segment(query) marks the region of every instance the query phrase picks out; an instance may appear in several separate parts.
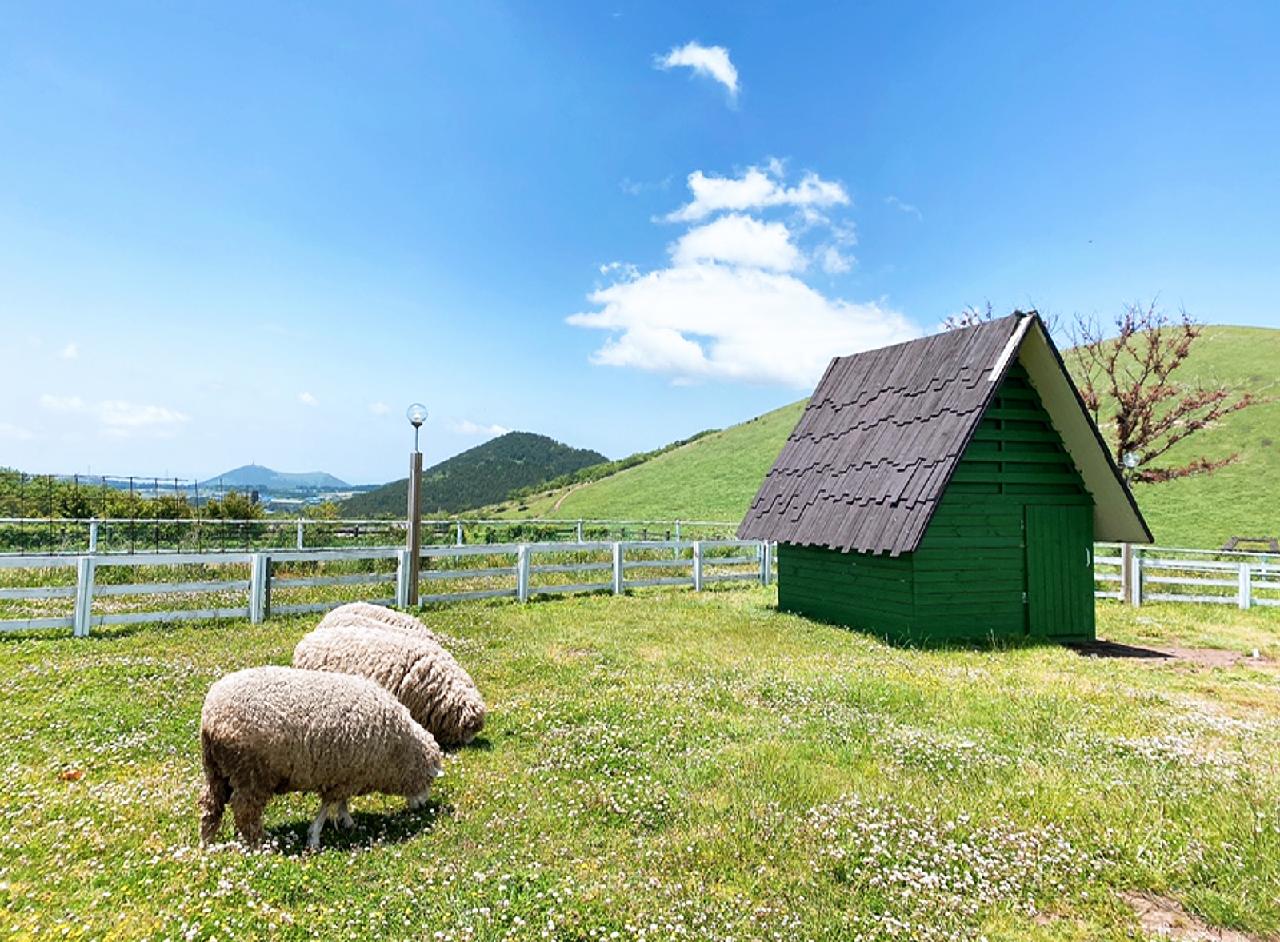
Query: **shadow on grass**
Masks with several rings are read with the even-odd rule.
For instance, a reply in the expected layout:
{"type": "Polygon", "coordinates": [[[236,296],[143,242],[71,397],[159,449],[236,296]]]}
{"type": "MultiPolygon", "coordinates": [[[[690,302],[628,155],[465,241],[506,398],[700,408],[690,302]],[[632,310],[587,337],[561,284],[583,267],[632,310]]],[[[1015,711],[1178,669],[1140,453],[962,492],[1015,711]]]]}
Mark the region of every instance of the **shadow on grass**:
{"type": "Polygon", "coordinates": [[[1170,653],[1153,649],[1134,646],[1099,639],[1090,641],[1070,643],[1064,645],[1083,657],[1115,658],[1124,659],[1153,659],[1164,660],[1173,657],[1170,653]]]}
{"type": "Polygon", "coordinates": [[[888,633],[878,629],[853,626],[816,615],[776,608],[779,613],[796,617],[815,624],[863,636],[899,650],[912,650],[937,653],[954,652],[983,653],[997,653],[1020,650],[1053,648],[1085,642],[1024,635],[1020,636],[948,637],[938,638],[888,633]]]}
{"type": "MultiPolygon", "coordinates": [[[[402,844],[433,830],[440,819],[453,814],[453,806],[431,799],[421,808],[382,813],[351,811],[355,824],[352,828],[342,828],[332,821],[327,822],[321,836],[320,851],[349,852],[355,850],[366,850],[378,846],[402,844]]],[[[302,857],[307,855],[306,842],[310,821],[301,821],[266,828],[267,839],[283,857],[302,857]]]]}

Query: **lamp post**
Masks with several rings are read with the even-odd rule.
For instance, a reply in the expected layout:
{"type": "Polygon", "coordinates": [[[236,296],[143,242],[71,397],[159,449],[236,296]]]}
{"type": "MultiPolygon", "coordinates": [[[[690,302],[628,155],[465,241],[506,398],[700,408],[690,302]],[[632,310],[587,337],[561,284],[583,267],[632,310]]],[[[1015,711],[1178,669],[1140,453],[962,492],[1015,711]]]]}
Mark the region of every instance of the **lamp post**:
{"type": "Polygon", "coordinates": [[[421,492],[422,454],[419,449],[419,432],[428,415],[426,407],[419,403],[413,403],[406,409],[406,417],[414,429],[414,449],[410,457],[410,472],[408,482],[407,523],[407,547],[409,559],[406,601],[409,606],[418,605],[421,540],[421,492]]]}

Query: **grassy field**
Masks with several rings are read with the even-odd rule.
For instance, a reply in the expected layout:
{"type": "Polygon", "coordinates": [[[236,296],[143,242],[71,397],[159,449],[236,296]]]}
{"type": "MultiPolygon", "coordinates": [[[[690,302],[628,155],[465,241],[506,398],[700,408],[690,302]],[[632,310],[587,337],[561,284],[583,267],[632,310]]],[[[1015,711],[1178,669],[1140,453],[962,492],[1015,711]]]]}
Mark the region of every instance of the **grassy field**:
{"type": "MultiPolygon", "coordinates": [[[[1213,458],[1239,451],[1241,461],[1213,475],[1137,489],[1137,497],[1160,544],[1217,548],[1231,535],[1280,535],[1280,450],[1280,329],[1208,327],[1194,354],[1177,376],[1184,382],[1222,383],[1273,400],[1229,418],[1171,452],[1171,460],[1203,454],[1213,458]]],[[[802,401],[722,431],[633,468],[568,493],[561,491],[523,501],[524,511],[509,502],[498,516],[593,518],[740,520],[804,406],[802,401]]]]}
{"type": "Polygon", "coordinates": [[[6,792],[0,807],[0,936],[65,938],[802,939],[1133,939],[1138,925],[1121,892],[1150,892],[1175,901],[1207,923],[1265,937],[1280,930],[1280,611],[1102,606],[1099,633],[1123,643],[1261,652],[1262,658],[1213,667],[1191,661],[1086,657],[1058,647],[965,651],[895,649],[863,635],[776,612],[769,589],[566,598],[526,605],[470,603],[427,613],[480,683],[493,711],[482,741],[451,756],[430,810],[408,814],[399,799],[358,799],[355,832],[327,832],[322,853],[301,854],[312,797],[280,797],[267,810],[274,851],[198,850],[194,806],[200,782],[196,740],[199,704],[212,680],[241,666],[285,662],[309,619],[111,632],[84,641],[38,637],[0,640],[0,745],[6,792]]]}

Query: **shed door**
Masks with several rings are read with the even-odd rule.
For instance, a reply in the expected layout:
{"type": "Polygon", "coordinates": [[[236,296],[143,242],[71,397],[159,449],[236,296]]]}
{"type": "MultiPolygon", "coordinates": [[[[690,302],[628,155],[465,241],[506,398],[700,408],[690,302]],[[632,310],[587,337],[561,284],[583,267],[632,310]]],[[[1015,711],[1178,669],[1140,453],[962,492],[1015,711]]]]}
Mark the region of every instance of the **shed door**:
{"type": "Polygon", "coordinates": [[[1087,506],[1031,506],[1026,507],[1026,538],[1028,629],[1031,637],[1094,637],[1094,599],[1092,521],[1092,509],[1087,506]]]}

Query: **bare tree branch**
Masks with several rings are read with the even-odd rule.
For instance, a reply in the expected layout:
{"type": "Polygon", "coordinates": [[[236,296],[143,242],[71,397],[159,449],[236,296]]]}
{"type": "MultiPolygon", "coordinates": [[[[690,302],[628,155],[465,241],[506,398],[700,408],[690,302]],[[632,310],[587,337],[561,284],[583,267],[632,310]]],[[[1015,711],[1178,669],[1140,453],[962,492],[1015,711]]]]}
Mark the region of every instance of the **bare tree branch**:
{"type": "Polygon", "coordinates": [[[1072,353],[1078,367],[1080,394],[1101,428],[1109,435],[1117,464],[1123,465],[1125,455],[1136,455],[1138,464],[1129,477],[1135,482],[1156,483],[1212,472],[1239,459],[1238,453],[1215,459],[1196,457],[1171,466],[1153,465],[1179,443],[1230,414],[1254,405],[1259,401],[1249,393],[1236,393],[1224,386],[1189,385],[1174,381],[1173,374],[1181,367],[1204,329],[1183,310],[1177,319],[1169,318],[1153,300],[1148,306],[1127,305],[1114,321],[1115,336],[1107,339],[1097,319],[1077,316],[1071,333],[1072,353]]]}

